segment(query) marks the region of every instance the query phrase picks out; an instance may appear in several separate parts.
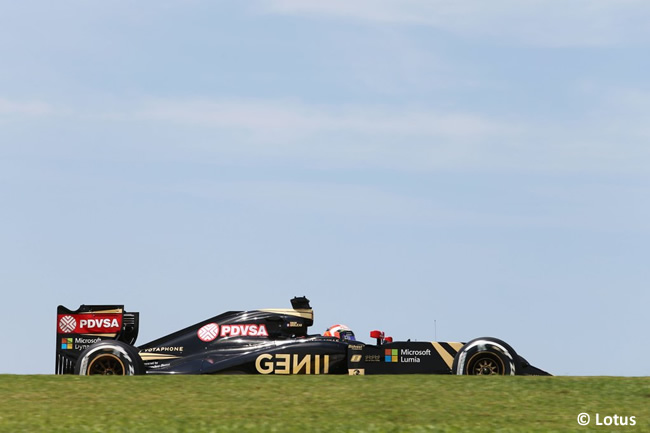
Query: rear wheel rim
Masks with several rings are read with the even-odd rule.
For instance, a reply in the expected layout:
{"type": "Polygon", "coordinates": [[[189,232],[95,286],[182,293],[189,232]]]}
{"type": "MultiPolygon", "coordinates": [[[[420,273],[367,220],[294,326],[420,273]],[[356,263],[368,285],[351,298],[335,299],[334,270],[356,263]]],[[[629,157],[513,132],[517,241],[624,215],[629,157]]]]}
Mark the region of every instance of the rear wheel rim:
{"type": "Polygon", "coordinates": [[[110,354],[101,354],[92,360],[88,368],[88,375],[125,375],[125,366],[121,359],[114,355],[110,354]]]}

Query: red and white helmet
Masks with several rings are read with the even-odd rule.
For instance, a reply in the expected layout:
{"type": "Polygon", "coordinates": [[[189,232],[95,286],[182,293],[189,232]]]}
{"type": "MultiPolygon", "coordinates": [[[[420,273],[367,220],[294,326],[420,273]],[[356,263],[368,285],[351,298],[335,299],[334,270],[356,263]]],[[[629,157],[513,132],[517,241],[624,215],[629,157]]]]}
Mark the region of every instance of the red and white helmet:
{"type": "Polygon", "coordinates": [[[345,340],[356,341],[354,333],[348,326],[342,324],[338,324],[329,327],[323,335],[326,336],[333,337],[337,338],[341,340],[345,340]]]}

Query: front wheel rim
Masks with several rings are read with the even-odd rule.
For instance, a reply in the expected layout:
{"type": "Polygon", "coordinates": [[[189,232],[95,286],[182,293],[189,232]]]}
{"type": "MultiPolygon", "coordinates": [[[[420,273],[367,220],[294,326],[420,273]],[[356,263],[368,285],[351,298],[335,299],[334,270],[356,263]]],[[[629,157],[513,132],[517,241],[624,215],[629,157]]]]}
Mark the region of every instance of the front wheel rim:
{"type": "Polygon", "coordinates": [[[493,360],[488,358],[484,358],[477,361],[473,369],[475,375],[500,375],[498,364],[493,360]]]}
{"type": "Polygon", "coordinates": [[[506,367],[503,360],[495,353],[482,351],[471,356],[466,366],[466,374],[473,375],[506,375],[506,367]]]}

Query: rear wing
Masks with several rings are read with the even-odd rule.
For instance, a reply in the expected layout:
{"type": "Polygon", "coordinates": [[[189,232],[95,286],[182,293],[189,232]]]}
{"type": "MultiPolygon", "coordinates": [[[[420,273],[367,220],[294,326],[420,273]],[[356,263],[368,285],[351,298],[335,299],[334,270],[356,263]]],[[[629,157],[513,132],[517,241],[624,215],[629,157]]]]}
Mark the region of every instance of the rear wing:
{"type": "Polygon", "coordinates": [[[69,374],[74,373],[74,367],[79,354],[90,345],[103,340],[118,340],[133,346],[137,338],[139,327],[139,312],[126,312],[123,305],[82,305],[76,310],[71,310],[59,304],[57,312],[56,357],[55,374],[69,374]]]}

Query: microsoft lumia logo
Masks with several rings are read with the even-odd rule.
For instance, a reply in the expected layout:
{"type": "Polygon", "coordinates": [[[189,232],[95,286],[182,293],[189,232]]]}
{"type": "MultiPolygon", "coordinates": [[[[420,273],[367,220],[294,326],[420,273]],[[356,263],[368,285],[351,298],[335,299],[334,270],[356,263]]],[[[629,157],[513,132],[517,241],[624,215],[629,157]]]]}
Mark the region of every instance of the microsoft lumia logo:
{"type": "Polygon", "coordinates": [[[385,362],[398,362],[398,349],[385,349],[385,362]]]}

